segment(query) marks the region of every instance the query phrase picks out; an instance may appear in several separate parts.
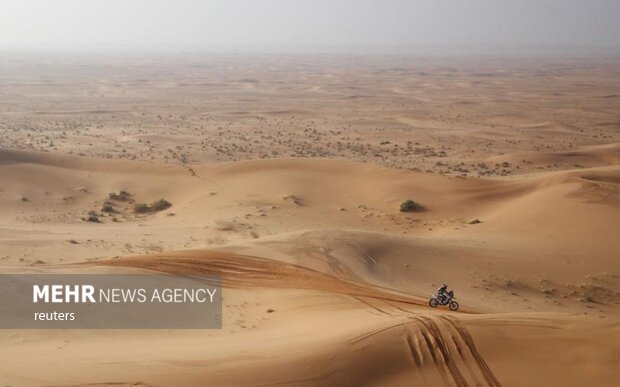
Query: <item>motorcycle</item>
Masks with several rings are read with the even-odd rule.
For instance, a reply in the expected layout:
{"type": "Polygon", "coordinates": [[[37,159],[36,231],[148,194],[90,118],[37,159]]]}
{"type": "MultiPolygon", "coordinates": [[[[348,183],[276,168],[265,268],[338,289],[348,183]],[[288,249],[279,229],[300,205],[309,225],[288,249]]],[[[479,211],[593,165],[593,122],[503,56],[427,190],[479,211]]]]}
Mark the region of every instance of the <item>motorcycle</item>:
{"type": "Polygon", "coordinates": [[[451,311],[458,311],[459,305],[454,295],[454,291],[449,291],[448,293],[442,296],[432,295],[429,301],[429,306],[435,308],[440,305],[447,305],[451,311]]]}

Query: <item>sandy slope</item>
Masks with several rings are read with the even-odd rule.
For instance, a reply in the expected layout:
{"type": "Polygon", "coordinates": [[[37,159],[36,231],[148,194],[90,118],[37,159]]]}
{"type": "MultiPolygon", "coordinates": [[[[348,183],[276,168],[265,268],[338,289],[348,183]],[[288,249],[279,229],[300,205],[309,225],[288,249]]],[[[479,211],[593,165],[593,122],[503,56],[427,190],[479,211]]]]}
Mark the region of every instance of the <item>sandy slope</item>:
{"type": "Polygon", "coordinates": [[[28,152],[0,151],[0,263],[7,272],[155,270],[171,273],[223,273],[225,286],[224,328],[220,331],[0,331],[0,383],[12,385],[369,385],[508,385],[618,385],[618,371],[620,278],[618,228],[620,224],[620,166],[609,166],[542,173],[494,180],[439,176],[328,159],[280,159],[197,166],[170,166],[28,152]],[[128,191],[134,201],[149,203],[163,197],[174,204],[169,210],[137,216],[128,203],[112,201],[114,212],[108,215],[99,211],[111,192],[128,191]],[[429,309],[425,298],[444,280],[454,287],[464,310],[458,313],[429,309]],[[420,202],[427,211],[405,214],[398,211],[399,202],[408,197],[420,202]],[[90,210],[98,212],[100,224],[82,221],[90,210]]]}

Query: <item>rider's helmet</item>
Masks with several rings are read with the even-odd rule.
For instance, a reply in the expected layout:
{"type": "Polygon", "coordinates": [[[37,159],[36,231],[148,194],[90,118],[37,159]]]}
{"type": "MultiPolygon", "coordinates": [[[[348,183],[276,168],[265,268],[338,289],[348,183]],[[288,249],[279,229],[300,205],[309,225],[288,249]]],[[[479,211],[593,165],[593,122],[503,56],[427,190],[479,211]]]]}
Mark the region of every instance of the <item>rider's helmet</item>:
{"type": "Polygon", "coordinates": [[[448,288],[448,284],[447,283],[443,283],[443,287],[446,288],[448,288]]]}

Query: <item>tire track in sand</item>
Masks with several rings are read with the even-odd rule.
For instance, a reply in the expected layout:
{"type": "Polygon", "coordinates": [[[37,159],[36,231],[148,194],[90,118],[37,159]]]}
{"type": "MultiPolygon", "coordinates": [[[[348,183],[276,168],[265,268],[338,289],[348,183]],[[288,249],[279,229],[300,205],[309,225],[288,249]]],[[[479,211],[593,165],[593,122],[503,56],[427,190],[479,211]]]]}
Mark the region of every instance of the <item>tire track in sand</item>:
{"type": "Polygon", "coordinates": [[[426,317],[421,316],[413,318],[418,322],[420,332],[426,343],[427,349],[430,353],[434,363],[437,367],[446,385],[451,385],[447,376],[450,376],[457,387],[466,387],[469,385],[453,358],[450,350],[445,341],[439,328],[433,319],[426,317]]]}
{"type": "Polygon", "coordinates": [[[501,384],[491,370],[482,356],[478,351],[471,335],[458,321],[458,320],[451,316],[441,316],[437,317],[453,328],[458,334],[468,350],[474,358],[475,362],[487,384],[491,387],[501,387],[501,384]]]}
{"type": "Polygon", "coordinates": [[[415,324],[410,324],[405,335],[405,341],[415,367],[422,380],[427,380],[436,372],[441,378],[446,386],[455,386],[459,387],[478,386],[501,387],[501,384],[477,349],[470,333],[452,316],[424,316],[419,315],[411,317],[415,324]],[[425,358],[433,362],[434,368],[425,367],[425,358]]]}

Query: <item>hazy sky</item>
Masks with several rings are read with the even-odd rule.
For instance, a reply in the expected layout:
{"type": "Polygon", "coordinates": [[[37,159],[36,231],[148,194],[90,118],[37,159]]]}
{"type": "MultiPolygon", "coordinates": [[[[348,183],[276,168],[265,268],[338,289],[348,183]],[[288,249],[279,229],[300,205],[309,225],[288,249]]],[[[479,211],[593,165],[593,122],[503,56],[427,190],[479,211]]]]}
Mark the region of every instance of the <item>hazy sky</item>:
{"type": "Polygon", "coordinates": [[[151,48],[163,47],[202,50],[229,48],[327,46],[371,46],[452,45],[575,45],[620,46],[620,0],[0,0],[0,46],[19,48],[76,48],[107,46],[137,46],[151,48]]]}

